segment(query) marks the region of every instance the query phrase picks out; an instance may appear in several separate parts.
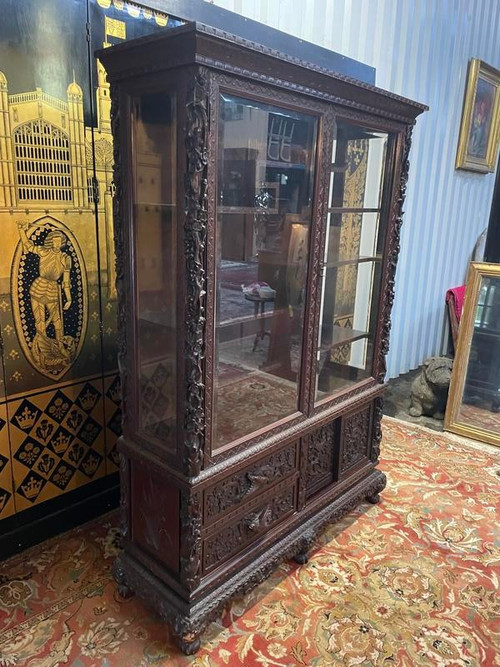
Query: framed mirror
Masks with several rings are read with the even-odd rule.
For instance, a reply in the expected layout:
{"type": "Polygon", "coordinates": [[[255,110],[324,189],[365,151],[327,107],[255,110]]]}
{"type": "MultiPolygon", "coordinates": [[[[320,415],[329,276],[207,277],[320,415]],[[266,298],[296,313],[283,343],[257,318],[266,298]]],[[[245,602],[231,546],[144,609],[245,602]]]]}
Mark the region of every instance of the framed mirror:
{"type": "Polygon", "coordinates": [[[460,323],[458,343],[452,375],[444,426],[445,430],[478,440],[500,446],[500,264],[472,263],[469,271],[463,315],[460,323]]]}

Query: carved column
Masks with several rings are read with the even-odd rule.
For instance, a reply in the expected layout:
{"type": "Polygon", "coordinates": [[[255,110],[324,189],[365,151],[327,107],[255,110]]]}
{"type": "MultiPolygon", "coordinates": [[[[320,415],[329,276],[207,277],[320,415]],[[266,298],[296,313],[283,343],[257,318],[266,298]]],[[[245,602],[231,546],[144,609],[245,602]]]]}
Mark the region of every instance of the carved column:
{"type": "Polygon", "coordinates": [[[180,520],[181,532],[180,539],[181,543],[180,556],[180,577],[183,584],[189,591],[193,591],[199,584],[201,573],[201,523],[202,513],[201,492],[195,492],[189,490],[181,492],[180,520]]]}
{"type": "Polygon", "coordinates": [[[403,136],[402,157],[399,181],[393,203],[392,215],[393,223],[387,254],[385,282],[386,286],[385,297],[382,312],[382,320],[381,337],[379,350],[378,371],[377,378],[379,382],[383,383],[386,375],[386,357],[389,347],[391,324],[391,312],[394,300],[395,290],[395,278],[398,256],[400,248],[400,238],[403,215],[403,208],[406,192],[409,169],[409,156],[413,126],[408,125],[403,136]]]}
{"type": "Polygon", "coordinates": [[[115,263],[116,289],[118,300],[117,329],[118,365],[120,373],[122,400],[121,404],[122,418],[122,428],[125,427],[128,414],[126,402],[127,398],[126,358],[127,344],[126,328],[127,324],[128,292],[124,287],[124,276],[126,259],[125,255],[123,222],[123,186],[121,168],[121,145],[119,91],[117,85],[112,85],[111,90],[111,123],[113,135],[113,220],[115,263]]]}
{"type": "Polygon", "coordinates": [[[207,113],[208,95],[207,73],[199,68],[194,74],[188,93],[186,104],[186,115],[185,146],[186,150],[185,197],[184,243],[186,263],[185,270],[185,288],[186,292],[185,315],[185,369],[186,373],[185,390],[184,442],[184,472],[190,476],[196,476],[201,470],[205,434],[204,383],[205,339],[206,305],[206,240],[208,215],[207,211],[208,133],[208,117],[207,113]]]}

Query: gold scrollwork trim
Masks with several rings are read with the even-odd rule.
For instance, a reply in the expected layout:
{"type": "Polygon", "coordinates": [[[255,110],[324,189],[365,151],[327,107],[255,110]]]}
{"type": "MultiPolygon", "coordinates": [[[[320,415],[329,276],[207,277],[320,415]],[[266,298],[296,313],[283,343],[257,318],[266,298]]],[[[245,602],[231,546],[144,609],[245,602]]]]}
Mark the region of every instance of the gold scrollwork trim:
{"type": "Polygon", "coordinates": [[[444,423],[444,429],[459,435],[498,446],[500,446],[500,433],[489,430],[460,421],[460,408],[462,403],[470,353],[471,344],[474,331],[474,324],[480,290],[483,278],[488,277],[496,277],[500,282],[500,264],[472,262],[470,266],[467,282],[465,301],[459,329],[458,342],[450,385],[450,389],[444,423]]]}
{"type": "Polygon", "coordinates": [[[456,161],[456,169],[462,169],[486,173],[495,171],[498,147],[500,139],[500,72],[478,59],[471,59],[469,65],[462,117],[457,154],[456,161]],[[479,158],[468,154],[468,148],[471,130],[473,112],[476,96],[477,86],[479,77],[495,86],[495,96],[492,110],[491,123],[485,158],[479,158]]]}

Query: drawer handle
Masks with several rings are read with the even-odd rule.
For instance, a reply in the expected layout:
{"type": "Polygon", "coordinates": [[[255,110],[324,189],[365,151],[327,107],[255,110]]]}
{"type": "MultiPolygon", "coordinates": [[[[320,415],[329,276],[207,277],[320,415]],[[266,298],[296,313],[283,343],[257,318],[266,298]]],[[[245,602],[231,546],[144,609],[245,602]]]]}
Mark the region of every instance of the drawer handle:
{"type": "Polygon", "coordinates": [[[268,506],[259,512],[255,512],[247,517],[244,522],[248,530],[252,532],[256,532],[262,528],[266,528],[271,525],[273,517],[271,507],[268,506]]]}
{"type": "Polygon", "coordinates": [[[266,465],[254,472],[250,471],[246,473],[246,488],[240,493],[239,500],[241,500],[252,493],[266,485],[272,477],[274,468],[270,465],[266,465]]]}

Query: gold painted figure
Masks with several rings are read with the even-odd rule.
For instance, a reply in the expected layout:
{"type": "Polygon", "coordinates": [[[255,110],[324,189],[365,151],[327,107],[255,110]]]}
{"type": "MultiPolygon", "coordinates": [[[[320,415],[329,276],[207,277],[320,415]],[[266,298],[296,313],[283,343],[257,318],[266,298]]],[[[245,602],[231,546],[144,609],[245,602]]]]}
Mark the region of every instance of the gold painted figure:
{"type": "Polygon", "coordinates": [[[18,223],[21,242],[24,252],[39,255],[39,274],[32,283],[29,290],[36,331],[32,344],[32,353],[35,360],[44,370],[57,373],[72,362],[75,349],[74,337],[64,334],[64,311],[68,310],[72,303],[70,279],[71,257],[62,250],[68,241],[65,235],[61,230],[53,230],[48,233],[42,245],[35,245],[28,237],[27,232],[29,225],[25,223],[18,223]],[[52,324],[55,336],[51,337],[47,329],[52,324]],[[61,284],[65,299],[63,304],[61,284]]]}

